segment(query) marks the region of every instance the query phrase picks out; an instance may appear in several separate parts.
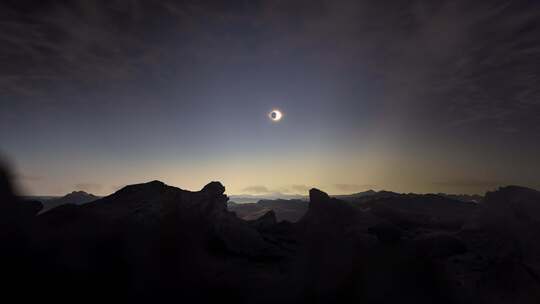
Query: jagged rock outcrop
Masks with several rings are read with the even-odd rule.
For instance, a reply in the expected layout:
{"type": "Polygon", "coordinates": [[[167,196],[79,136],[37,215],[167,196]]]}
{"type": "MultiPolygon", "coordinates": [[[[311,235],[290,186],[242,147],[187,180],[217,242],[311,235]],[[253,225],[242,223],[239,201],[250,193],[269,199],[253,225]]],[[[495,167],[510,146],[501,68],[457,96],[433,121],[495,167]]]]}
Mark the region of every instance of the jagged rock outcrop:
{"type": "Polygon", "coordinates": [[[491,246],[494,248],[483,248],[487,254],[495,255],[499,258],[506,256],[514,256],[529,267],[540,277],[540,245],[533,240],[540,239],[540,192],[528,188],[513,186],[507,186],[493,192],[488,192],[485,197],[484,201],[481,205],[481,210],[475,218],[471,220],[463,234],[468,236],[476,234],[489,234],[488,240],[492,240],[491,246]]]}
{"type": "Polygon", "coordinates": [[[520,221],[524,221],[528,223],[540,223],[540,192],[532,189],[516,186],[507,186],[493,192],[488,192],[481,207],[484,208],[480,219],[484,225],[496,224],[497,225],[503,225],[509,222],[520,221]]]}
{"type": "Polygon", "coordinates": [[[340,226],[346,221],[349,222],[355,218],[359,211],[345,202],[328,196],[329,195],[324,192],[314,188],[309,191],[309,204],[308,211],[300,221],[300,223],[304,224],[308,223],[310,225],[323,225],[325,224],[334,226],[333,223],[340,226]],[[335,220],[340,217],[340,221],[336,223],[335,220]]]}
{"type": "MultiPolygon", "coordinates": [[[[172,225],[173,220],[186,225],[190,225],[189,229],[206,231],[205,241],[223,244],[222,249],[235,254],[245,254],[251,256],[263,255],[265,256],[272,255],[273,246],[264,242],[256,230],[240,220],[227,210],[226,204],[228,199],[224,193],[226,188],[218,182],[211,182],[198,192],[192,192],[169,186],[159,181],[154,181],[149,183],[127,186],[111,195],[76,208],[53,209],[44,215],[43,219],[65,217],[62,213],[71,213],[68,217],[75,218],[84,217],[122,229],[138,230],[143,229],[153,230],[165,225],[172,225]]],[[[50,222],[61,221],[58,219],[46,221],[50,222]]]]}
{"type": "Polygon", "coordinates": [[[373,214],[380,218],[383,218],[405,229],[420,229],[425,228],[432,229],[459,230],[478,210],[478,205],[473,203],[468,203],[436,195],[426,195],[406,194],[373,200],[360,205],[363,209],[367,209],[373,214]]]}
{"type": "Polygon", "coordinates": [[[534,303],[540,301],[540,246],[537,241],[540,237],[540,192],[523,187],[509,186],[486,194],[484,201],[479,205],[480,209],[475,217],[468,222],[457,236],[466,244],[469,253],[456,258],[454,262],[446,265],[449,269],[447,276],[460,283],[456,294],[470,294],[473,300],[488,303],[507,303],[510,299],[514,303],[534,303]]]}
{"type": "MultiPolygon", "coordinates": [[[[267,261],[282,258],[283,252],[279,247],[266,241],[256,229],[227,210],[227,199],[224,186],[217,182],[211,182],[199,191],[189,191],[169,186],[157,180],[148,183],[126,186],[111,195],[83,205],[66,204],[44,213],[38,217],[39,231],[36,247],[41,256],[50,258],[48,265],[54,265],[52,261],[61,260],[61,270],[55,269],[67,276],[77,273],[91,278],[94,273],[108,274],[111,280],[123,280],[131,282],[127,289],[158,290],[171,288],[171,293],[178,286],[184,286],[185,291],[192,290],[197,295],[198,284],[209,280],[215,283],[230,284],[243,278],[241,273],[253,271],[250,267],[239,269],[240,273],[221,278],[218,273],[229,271],[227,259],[267,261]],[[130,280],[120,277],[126,274],[122,267],[130,268],[130,280]]],[[[109,278],[96,285],[104,288],[109,282],[109,278]]],[[[250,284],[255,284],[259,280],[254,278],[250,284]]],[[[210,290],[215,287],[202,284],[210,290]]],[[[208,293],[203,299],[214,296],[208,293]]],[[[120,287],[115,293],[123,292],[120,287]]]]}
{"type": "Polygon", "coordinates": [[[344,201],[331,197],[324,192],[317,189],[311,189],[309,193],[310,195],[309,208],[307,212],[299,222],[301,226],[309,227],[310,230],[317,229],[326,232],[357,233],[367,233],[367,229],[381,222],[381,220],[376,218],[372,214],[365,212],[355,207],[344,201]]]}
{"type": "Polygon", "coordinates": [[[344,201],[329,197],[326,193],[317,189],[311,189],[309,193],[309,210],[296,225],[302,250],[298,254],[299,265],[301,265],[301,275],[306,276],[304,289],[314,298],[323,301],[330,301],[331,295],[338,293],[339,288],[355,276],[356,269],[350,265],[358,265],[357,261],[365,257],[370,248],[377,242],[374,236],[368,234],[368,228],[380,223],[378,219],[366,213],[344,201]]]}
{"type": "Polygon", "coordinates": [[[225,188],[221,183],[216,181],[213,181],[206,185],[205,185],[201,191],[201,192],[206,193],[211,196],[218,197],[224,194],[225,190],[225,188]]]}

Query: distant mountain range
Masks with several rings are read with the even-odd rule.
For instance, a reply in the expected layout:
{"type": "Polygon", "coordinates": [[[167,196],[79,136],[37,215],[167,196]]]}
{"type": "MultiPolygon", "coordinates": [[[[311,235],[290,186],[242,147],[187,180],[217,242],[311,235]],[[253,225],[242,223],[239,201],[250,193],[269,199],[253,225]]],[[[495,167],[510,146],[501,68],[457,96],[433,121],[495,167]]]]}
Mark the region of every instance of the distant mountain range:
{"type": "Polygon", "coordinates": [[[256,203],[248,203],[240,204],[232,202],[228,202],[228,209],[234,212],[239,217],[245,220],[253,220],[262,216],[272,210],[275,214],[277,220],[282,221],[297,222],[306,212],[308,208],[308,201],[296,199],[279,199],[271,200],[265,199],[267,200],[260,200],[256,203]]]}
{"type": "MultiPolygon", "coordinates": [[[[238,217],[247,220],[253,220],[263,215],[270,210],[274,211],[278,221],[284,220],[292,222],[296,222],[307,212],[308,198],[296,199],[260,199],[255,202],[256,197],[249,197],[245,199],[236,196],[236,200],[243,203],[238,203],[231,198],[228,204],[229,210],[235,212],[238,217]]],[[[333,197],[347,202],[360,207],[367,207],[366,203],[373,201],[379,201],[385,199],[404,199],[409,198],[413,200],[431,200],[435,198],[446,199],[455,203],[457,202],[476,203],[481,201],[483,197],[476,195],[453,195],[438,193],[440,194],[427,194],[423,195],[415,194],[403,194],[387,191],[380,191],[368,190],[368,191],[345,195],[334,195],[333,197]]]]}
{"type": "Polygon", "coordinates": [[[62,197],[58,197],[50,199],[42,199],[41,201],[44,207],[41,212],[47,212],[47,211],[62,205],[69,204],[80,205],[88,203],[99,199],[99,197],[92,194],[87,193],[83,191],[74,191],[62,197]]]}
{"type": "Polygon", "coordinates": [[[300,195],[274,193],[276,194],[260,195],[229,195],[230,202],[241,204],[250,203],[256,203],[261,200],[275,200],[279,199],[290,200],[302,200],[306,201],[309,199],[308,196],[300,195]]]}

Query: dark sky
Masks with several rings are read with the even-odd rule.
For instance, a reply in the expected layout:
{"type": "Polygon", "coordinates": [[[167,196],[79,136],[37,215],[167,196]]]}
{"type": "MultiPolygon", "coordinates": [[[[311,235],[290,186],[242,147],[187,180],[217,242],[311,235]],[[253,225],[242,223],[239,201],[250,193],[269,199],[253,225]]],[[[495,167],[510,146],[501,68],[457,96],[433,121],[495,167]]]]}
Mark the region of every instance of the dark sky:
{"type": "Polygon", "coordinates": [[[49,1],[3,0],[0,5],[0,151],[13,165],[23,190],[33,194],[59,194],[78,189],[106,195],[122,185],[156,179],[188,189],[198,189],[211,180],[221,180],[231,194],[303,193],[314,185],[332,193],[347,193],[371,188],[410,192],[449,192],[478,193],[508,183],[540,188],[540,1],[444,1],[440,0],[388,1],[141,1],[49,1]],[[282,109],[285,117],[278,123],[271,123],[266,115],[274,108],[282,109]]]}

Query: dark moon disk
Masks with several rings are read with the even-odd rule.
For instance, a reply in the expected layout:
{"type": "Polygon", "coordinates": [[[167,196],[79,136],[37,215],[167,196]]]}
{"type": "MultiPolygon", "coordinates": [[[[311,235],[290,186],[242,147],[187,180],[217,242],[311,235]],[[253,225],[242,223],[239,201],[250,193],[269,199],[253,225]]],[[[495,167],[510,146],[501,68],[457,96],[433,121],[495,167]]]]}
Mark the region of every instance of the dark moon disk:
{"type": "Polygon", "coordinates": [[[279,110],[275,110],[277,109],[273,110],[268,114],[268,116],[272,121],[277,122],[281,120],[283,116],[282,112],[279,110]]]}

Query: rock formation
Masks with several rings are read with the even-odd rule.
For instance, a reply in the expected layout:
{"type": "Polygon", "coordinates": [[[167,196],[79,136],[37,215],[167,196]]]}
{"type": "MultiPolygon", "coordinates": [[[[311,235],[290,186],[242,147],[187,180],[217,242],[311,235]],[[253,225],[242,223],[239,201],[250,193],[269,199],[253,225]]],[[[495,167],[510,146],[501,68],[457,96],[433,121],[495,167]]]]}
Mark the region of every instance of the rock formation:
{"type": "MultiPolygon", "coordinates": [[[[432,195],[398,195],[361,202],[336,199],[317,189],[312,189],[306,212],[298,222],[278,221],[276,212],[270,209],[259,218],[247,222],[228,210],[224,186],[217,182],[211,182],[199,191],[186,191],[157,181],[127,186],[111,195],[82,205],[64,204],[39,215],[40,204],[20,201],[14,194],[7,174],[0,170],[0,241],[5,245],[0,253],[0,265],[6,278],[11,278],[5,286],[4,296],[16,296],[20,301],[54,299],[58,303],[70,302],[84,295],[83,301],[100,301],[161,302],[172,299],[180,302],[291,303],[333,303],[337,302],[386,303],[538,303],[540,299],[540,245],[540,193],[530,189],[512,186],[488,193],[480,204],[472,204],[432,195]]],[[[263,206],[288,204],[284,202],[262,202],[263,206]]]]}

